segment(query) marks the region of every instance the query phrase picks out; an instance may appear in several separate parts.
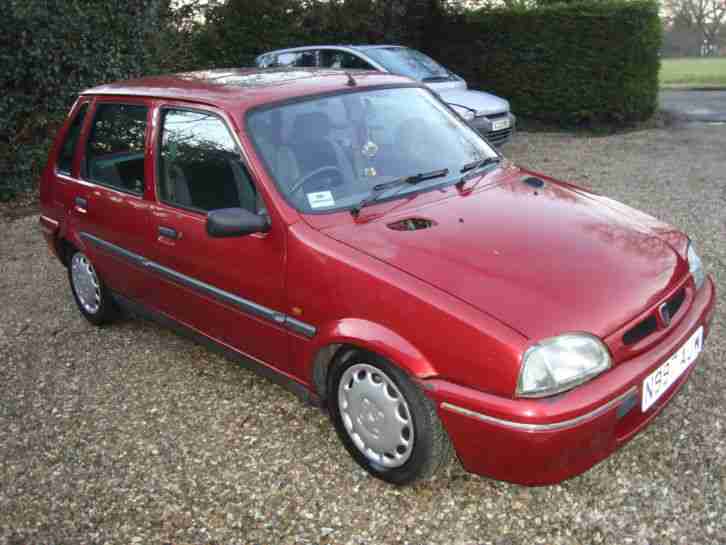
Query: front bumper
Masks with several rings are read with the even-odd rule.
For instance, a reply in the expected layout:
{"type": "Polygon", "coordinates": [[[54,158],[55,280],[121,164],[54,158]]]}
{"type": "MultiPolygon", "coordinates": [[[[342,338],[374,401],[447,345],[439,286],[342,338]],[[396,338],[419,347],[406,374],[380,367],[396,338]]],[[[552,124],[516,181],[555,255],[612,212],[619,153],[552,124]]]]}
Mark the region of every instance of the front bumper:
{"type": "Polygon", "coordinates": [[[489,116],[478,116],[470,121],[470,125],[489,141],[492,144],[498,147],[504,144],[510,140],[515,129],[516,123],[516,117],[510,112],[489,116]],[[509,121],[508,127],[501,129],[495,128],[495,124],[505,119],[509,121]]]}
{"type": "Polygon", "coordinates": [[[506,481],[529,485],[553,484],[581,473],[607,457],[645,427],[657,415],[688,379],[698,360],[645,412],[641,411],[641,386],[645,377],[661,364],[684,343],[699,326],[704,325],[704,339],[708,336],[715,307],[715,286],[709,276],[707,281],[696,296],[688,313],[658,346],[617,366],[593,380],[559,396],[540,399],[510,399],[488,394],[439,379],[426,380],[425,393],[436,402],[439,415],[465,468],[469,471],[506,481]]]}

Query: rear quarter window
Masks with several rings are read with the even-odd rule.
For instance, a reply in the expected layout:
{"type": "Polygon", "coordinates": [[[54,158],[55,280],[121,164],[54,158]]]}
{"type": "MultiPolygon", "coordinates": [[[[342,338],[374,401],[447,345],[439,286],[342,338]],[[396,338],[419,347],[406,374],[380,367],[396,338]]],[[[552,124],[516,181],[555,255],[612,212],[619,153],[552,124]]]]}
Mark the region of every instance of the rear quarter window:
{"type": "Polygon", "coordinates": [[[57,171],[63,174],[70,175],[71,173],[73,160],[79,137],[88,107],[88,102],[81,105],[77,111],[73,120],[67,132],[64,137],[64,140],[61,146],[57,161],[57,171]]]}

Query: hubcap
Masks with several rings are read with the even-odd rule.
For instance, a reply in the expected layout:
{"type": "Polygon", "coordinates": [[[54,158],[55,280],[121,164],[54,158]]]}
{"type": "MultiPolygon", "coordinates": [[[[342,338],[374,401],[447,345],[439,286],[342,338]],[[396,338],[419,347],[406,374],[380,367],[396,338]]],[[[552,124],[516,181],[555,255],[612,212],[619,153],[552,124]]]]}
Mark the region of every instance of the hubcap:
{"type": "Polygon", "coordinates": [[[343,374],[338,387],[338,402],[342,421],[355,446],[370,460],[385,467],[397,467],[403,465],[409,458],[413,450],[414,438],[413,423],[408,405],[402,394],[396,385],[386,374],[376,367],[363,363],[351,365],[343,374]]]}
{"type": "Polygon", "coordinates": [[[94,314],[99,311],[101,301],[100,286],[95,270],[86,256],[79,252],[73,255],[71,266],[72,278],[74,290],[82,307],[90,314],[94,314]]]}

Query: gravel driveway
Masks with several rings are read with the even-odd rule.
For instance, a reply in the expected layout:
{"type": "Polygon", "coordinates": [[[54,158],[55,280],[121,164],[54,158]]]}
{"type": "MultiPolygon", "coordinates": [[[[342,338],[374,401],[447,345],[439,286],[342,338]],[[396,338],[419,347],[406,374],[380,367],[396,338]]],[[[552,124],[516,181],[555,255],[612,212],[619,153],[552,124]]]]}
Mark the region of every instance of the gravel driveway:
{"type": "MultiPolygon", "coordinates": [[[[32,216],[0,224],[0,543],[21,544],[119,543],[352,544],[408,543],[486,544],[726,544],[726,372],[726,322],[721,304],[705,353],[688,384],[656,421],[621,451],[583,475],[556,486],[529,489],[467,474],[456,465],[445,478],[402,490],[371,479],[346,455],[324,413],[304,405],[284,390],[175,334],[149,323],[128,320],[100,331],[85,323],[73,304],[62,267],[49,256],[32,216]]],[[[724,154],[726,127],[711,126],[670,131],[656,129],[606,137],[519,133],[505,152],[517,162],[586,185],[670,221],[691,233],[722,294],[726,293],[726,190],[724,154]]]]}

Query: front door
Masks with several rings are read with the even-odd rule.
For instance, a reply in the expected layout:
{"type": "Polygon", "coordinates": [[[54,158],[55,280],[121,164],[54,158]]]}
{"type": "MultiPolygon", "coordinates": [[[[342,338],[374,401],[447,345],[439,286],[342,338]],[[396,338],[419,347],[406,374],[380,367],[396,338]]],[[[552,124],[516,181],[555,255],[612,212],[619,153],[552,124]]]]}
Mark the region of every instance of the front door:
{"type": "Polygon", "coordinates": [[[284,301],[285,230],[280,221],[272,220],[269,232],[234,238],[211,238],[206,231],[206,215],[209,210],[242,207],[254,213],[267,214],[264,203],[242,160],[239,146],[226,118],[214,110],[167,105],[159,108],[157,115],[156,199],[151,216],[155,248],[152,269],[163,279],[162,286],[154,295],[154,304],[161,311],[212,338],[247,355],[285,371],[288,357],[288,337],[284,325],[284,301]]]}

